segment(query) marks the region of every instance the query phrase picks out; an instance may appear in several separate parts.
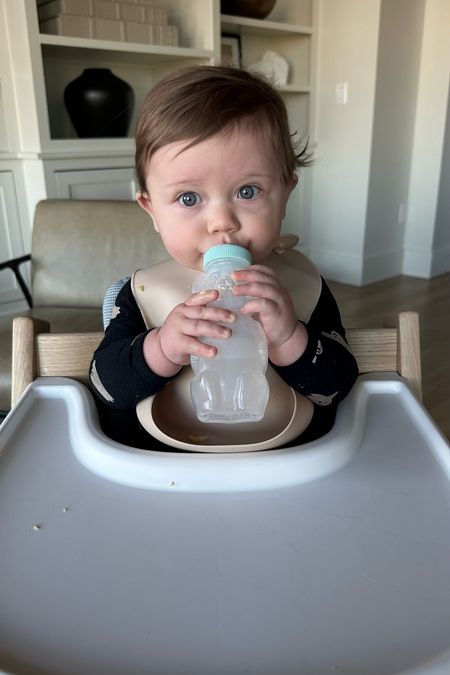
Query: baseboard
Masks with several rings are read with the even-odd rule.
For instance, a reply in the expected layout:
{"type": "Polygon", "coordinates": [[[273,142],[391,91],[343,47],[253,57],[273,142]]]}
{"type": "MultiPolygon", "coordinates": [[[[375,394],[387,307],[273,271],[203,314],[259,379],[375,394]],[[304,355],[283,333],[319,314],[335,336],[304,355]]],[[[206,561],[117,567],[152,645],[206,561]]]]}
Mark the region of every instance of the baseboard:
{"type": "Polygon", "coordinates": [[[362,280],[362,285],[376,282],[385,279],[391,278],[402,274],[403,256],[403,250],[386,252],[365,257],[362,280]]]}
{"type": "Polygon", "coordinates": [[[431,267],[431,276],[433,277],[450,272],[450,246],[442,247],[436,251],[433,255],[431,267]]]}
{"type": "Polygon", "coordinates": [[[427,251],[410,249],[406,249],[404,252],[402,272],[404,275],[428,279],[445,273],[450,271],[450,245],[433,251],[427,251]]]}
{"type": "Polygon", "coordinates": [[[322,275],[329,280],[353,285],[360,286],[390,278],[403,274],[409,276],[427,279],[450,272],[450,245],[433,252],[421,251],[409,249],[386,252],[379,254],[366,256],[365,258],[322,249],[318,250],[313,248],[306,250],[302,249],[317,267],[322,275]]]}
{"type": "Polygon", "coordinates": [[[324,278],[329,280],[352,285],[360,286],[362,278],[362,258],[352,255],[339,254],[334,251],[321,249],[321,250],[311,248],[304,252],[316,266],[324,278]]]}

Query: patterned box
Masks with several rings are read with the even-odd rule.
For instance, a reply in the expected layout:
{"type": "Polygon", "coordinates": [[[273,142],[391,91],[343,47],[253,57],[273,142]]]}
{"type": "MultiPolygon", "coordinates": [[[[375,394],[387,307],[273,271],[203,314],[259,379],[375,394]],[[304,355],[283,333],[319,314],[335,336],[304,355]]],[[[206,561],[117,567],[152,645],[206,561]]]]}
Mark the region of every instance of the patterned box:
{"type": "Polygon", "coordinates": [[[57,17],[63,14],[67,14],[75,16],[90,16],[91,6],[90,0],[54,0],[41,5],[38,8],[38,16],[40,21],[43,21],[57,17]]]}
{"type": "Polygon", "coordinates": [[[178,46],[178,27],[169,25],[164,26],[158,25],[153,25],[153,44],[157,45],[170,46],[178,46]]]}
{"type": "Polygon", "coordinates": [[[144,8],[146,12],[145,19],[149,24],[158,25],[167,25],[168,21],[168,11],[164,8],[153,6],[148,6],[144,8]]]}
{"type": "Polygon", "coordinates": [[[178,28],[168,24],[168,13],[166,8],[155,6],[151,0],[50,0],[41,5],[37,0],[41,32],[72,37],[89,38],[112,41],[125,41],[174,47],[178,46],[178,28]]]}
{"type": "Polygon", "coordinates": [[[110,19],[108,20],[120,19],[120,5],[112,0],[92,0],[91,5],[91,12],[94,17],[101,19],[110,19]]]}
{"type": "Polygon", "coordinates": [[[94,35],[96,39],[115,41],[125,41],[125,35],[124,24],[122,21],[105,19],[96,18],[93,20],[94,24],[94,35]]]}
{"type": "MultiPolygon", "coordinates": [[[[155,0],[125,0],[128,2],[133,4],[137,4],[147,6],[152,6],[155,4],[155,0]]],[[[119,2],[122,0],[113,0],[119,2]]]]}
{"type": "Polygon", "coordinates": [[[137,22],[135,23],[145,22],[145,8],[137,4],[133,4],[126,2],[128,3],[118,3],[120,6],[120,18],[125,21],[130,22],[137,22]]]}
{"type": "Polygon", "coordinates": [[[73,37],[88,38],[93,38],[93,28],[92,21],[89,17],[79,16],[75,16],[66,14],[44,21],[40,23],[40,29],[42,33],[46,33],[73,37]]]}
{"type": "Polygon", "coordinates": [[[125,40],[129,42],[145,44],[151,44],[152,34],[150,30],[151,27],[146,23],[138,22],[125,22],[125,40]]]}

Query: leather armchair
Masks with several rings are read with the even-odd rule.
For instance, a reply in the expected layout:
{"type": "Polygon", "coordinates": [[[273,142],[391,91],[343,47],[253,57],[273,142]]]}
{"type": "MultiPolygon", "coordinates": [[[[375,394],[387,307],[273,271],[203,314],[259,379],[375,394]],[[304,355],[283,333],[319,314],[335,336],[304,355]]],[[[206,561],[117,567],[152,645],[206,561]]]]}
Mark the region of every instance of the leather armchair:
{"type": "MultiPolygon", "coordinates": [[[[149,218],[136,203],[130,201],[44,200],[37,205],[34,218],[31,255],[23,256],[0,264],[0,270],[9,267],[16,276],[17,281],[29,305],[29,309],[19,315],[30,315],[50,322],[52,332],[88,332],[102,330],[102,305],[105,293],[109,286],[122,277],[129,275],[136,269],[152,265],[169,257],[149,218]],[[31,289],[29,290],[20,272],[20,265],[31,259],[31,289]]],[[[16,314],[0,316],[0,411],[10,409],[12,320],[16,314]]]]}

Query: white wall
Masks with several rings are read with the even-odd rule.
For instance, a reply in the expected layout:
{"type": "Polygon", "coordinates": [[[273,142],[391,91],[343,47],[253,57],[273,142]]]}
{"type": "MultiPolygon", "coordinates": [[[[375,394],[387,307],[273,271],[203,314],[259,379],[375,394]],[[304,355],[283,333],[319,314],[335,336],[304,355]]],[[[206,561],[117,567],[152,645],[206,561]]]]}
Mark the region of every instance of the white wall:
{"type": "MultiPolygon", "coordinates": [[[[445,216],[441,210],[437,226],[439,190],[441,185],[441,172],[443,168],[443,157],[449,89],[450,65],[450,2],[446,0],[427,0],[426,5],[423,35],[423,43],[419,79],[419,85],[409,198],[409,215],[406,228],[405,241],[404,274],[428,278],[433,275],[450,269],[448,262],[448,234],[444,245],[441,229],[445,216]]],[[[445,206],[445,196],[441,202],[441,209],[445,206]]],[[[446,154],[448,163],[448,148],[446,154]]]]}
{"type": "Polygon", "coordinates": [[[8,127],[9,146],[6,150],[14,152],[37,154],[41,149],[39,138],[39,125],[36,102],[36,96],[30,64],[34,64],[30,51],[30,38],[27,28],[27,21],[24,7],[22,3],[0,0],[0,73],[5,89],[3,97],[4,117],[8,127]]]}
{"type": "Polygon", "coordinates": [[[441,175],[437,206],[436,223],[433,242],[434,260],[434,267],[437,274],[450,271],[450,86],[447,110],[446,125],[442,158],[441,175]]]}
{"type": "Polygon", "coordinates": [[[319,143],[313,173],[311,228],[308,245],[308,254],[326,277],[355,284],[361,283],[373,120],[374,112],[378,35],[381,0],[323,0],[320,7],[318,36],[317,117],[315,126],[319,143]],[[336,103],[336,84],[344,82],[348,85],[348,103],[344,105],[336,103]]]}
{"type": "Polygon", "coordinates": [[[450,136],[448,112],[450,65],[450,1],[444,0],[320,0],[318,51],[318,92],[316,128],[319,141],[317,163],[314,168],[308,253],[328,278],[358,285],[400,274],[428,277],[450,269],[450,228],[449,223],[450,195],[450,136]],[[348,101],[346,105],[336,103],[336,84],[348,82],[348,101]]]}
{"type": "Polygon", "coordinates": [[[368,283],[400,274],[402,269],[404,232],[406,219],[417,94],[425,0],[382,0],[379,31],[377,73],[373,132],[371,144],[371,159],[365,234],[362,283],[368,283]]]}

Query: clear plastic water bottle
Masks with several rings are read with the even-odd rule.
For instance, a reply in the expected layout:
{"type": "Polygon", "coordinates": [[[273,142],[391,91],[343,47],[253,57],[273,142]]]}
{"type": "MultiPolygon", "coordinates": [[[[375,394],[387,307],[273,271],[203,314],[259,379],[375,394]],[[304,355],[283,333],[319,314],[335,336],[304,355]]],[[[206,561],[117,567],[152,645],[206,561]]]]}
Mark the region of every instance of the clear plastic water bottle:
{"type": "Polygon", "coordinates": [[[231,290],[234,284],[231,278],[231,272],[248,266],[252,263],[251,254],[244,247],[225,244],[212,247],[204,254],[204,273],[193,283],[193,291],[219,289],[219,300],[209,304],[229,309],[236,313],[237,319],[231,326],[232,336],[226,340],[202,338],[203,341],[216,347],[218,352],[212,359],[191,355],[191,364],[194,374],[191,383],[191,397],[195,407],[198,419],[203,422],[232,423],[258,421],[263,418],[269,394],[269,388],[265,373],[268,361],[266,336],[260,324],[250,316],[240,314],[240,309],[249,298],[233,295],[231,290]]]}

